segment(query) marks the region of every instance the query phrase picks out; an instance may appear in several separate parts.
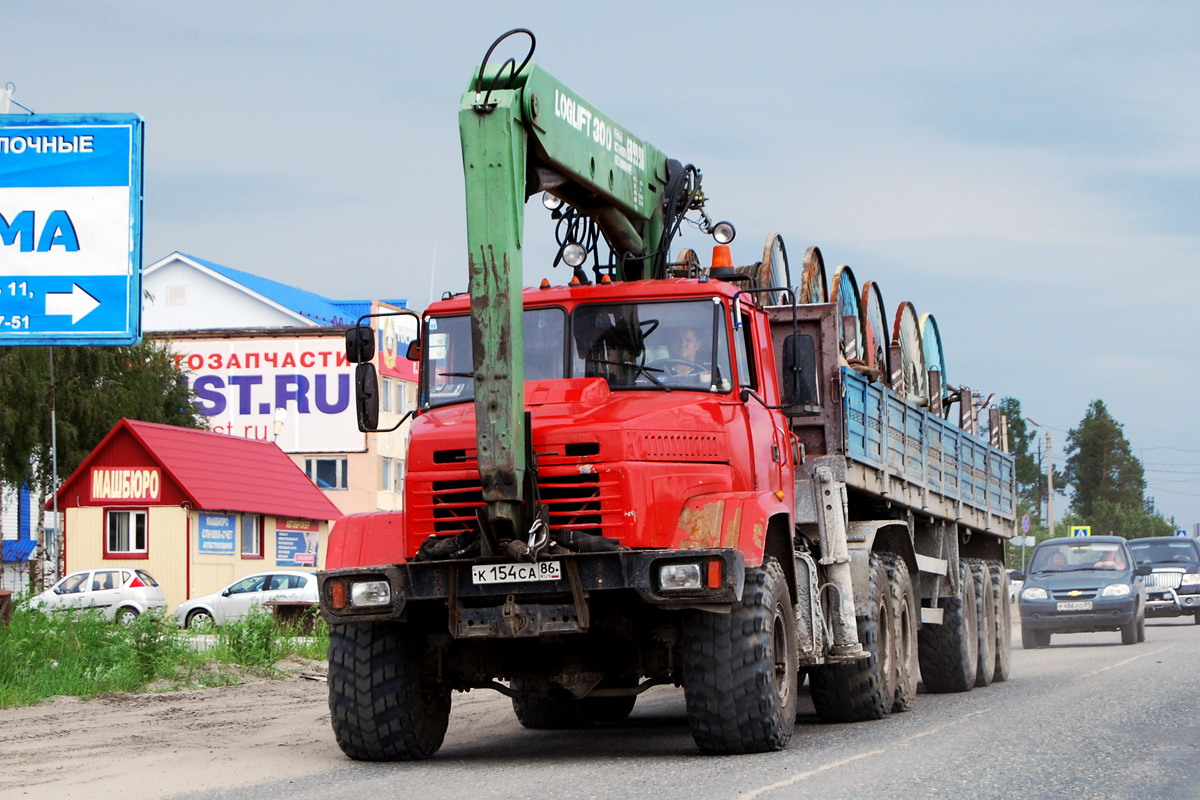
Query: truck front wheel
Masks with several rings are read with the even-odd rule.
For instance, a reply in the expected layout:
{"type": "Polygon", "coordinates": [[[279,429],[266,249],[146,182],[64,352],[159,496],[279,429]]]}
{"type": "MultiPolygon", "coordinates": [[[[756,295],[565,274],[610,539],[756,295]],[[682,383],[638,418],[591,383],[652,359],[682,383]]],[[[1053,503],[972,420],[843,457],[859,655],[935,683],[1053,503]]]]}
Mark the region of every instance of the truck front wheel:
{"type": "Polygon", "coordinates": [[[893,639],[896,635],[887,566],[880,553],[870,553],[870,580],[865,614],[857,616],[858,637],[868,656],[852,662],[829,664],[812,667],[809,674],[812,700],[818,717],[824,722],[850,722],[881,719],[892,710],[896,697],[897,673],[896,657],[899,653],[893,639]]]}
{"type": "Polygon", "coordinates": [[[968,692],[976,683],[979,651],[978,626],[979,613],[974,589],[975,585],[973,574],[965,559],[959,559],[959,578],[960,594],[955,597],[942,597],[940,606],[943,611],[942,624],[921,625],[918,637],[918,649],[922,680],[927,690],[932,693],[968,692]]]}
{"type": "Polygon", "coordinates": [[[331,626],[328,659],[329,703],[332,725],[338,745],[346,755],[357,760],[376,761],[417,760],[432,756],[441,747],[447,727],[451,702],[449,690],[434,684],[421,668],[424,637],[403,624],[380,623],[331,626]]]}
{"type": "Polygon", "coordinates": [[[975,687],[987,687],[994,680],[996,664],[996,647],[999,637],[997,622],[999,613],[994,601],[989,563],[979,559],[970,559],[968,563],[974,580],[974,587],[978,612],[977,622],[978,632],[978,660],[975,687]]]}
{"type": "Polygon", "coordinates": [[[774,751],[786,746],[795,728],[798,661],[795,613],[783,569],[775,559],[768,557],[761,568],[746,569],[742,601],[725,614],[691,610],[684,619],[682,669],[688,720],[695,740],[702,751],[719,755],[774,751]]]}

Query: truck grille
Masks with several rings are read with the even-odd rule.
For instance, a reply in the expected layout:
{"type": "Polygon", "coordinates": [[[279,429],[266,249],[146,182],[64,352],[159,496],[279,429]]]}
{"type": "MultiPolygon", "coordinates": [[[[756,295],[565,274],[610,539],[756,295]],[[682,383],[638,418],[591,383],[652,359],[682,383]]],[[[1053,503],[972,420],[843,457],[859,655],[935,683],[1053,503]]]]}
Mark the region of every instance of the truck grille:
{"type": "MultiPolygon", "coordinates": [[[[582,473],[553,475],[544,470],[539,475],[539,489],[542,500],[548,507],[551,531],[571,529],[598,535],[616,535],[613,529],[620,526],[619,515],[606,514],[605,509],[619,508],[619,498],[616,485],[605,486],[598,473],[582,473]]],[[[451,535],[478,529],[476,512],[485,506],[479,479],[432,481],[428,501],[414,507],[414,513],[428,508],[432,518],[432,535],[451,535]]]]}
{"type": "Polygon", "coordinates": [[[1181,584],[1182,574],[1177,572],[1155,572],[1145,578],[1147,587],[1168,588],[1177,589],[1181,584]]]}

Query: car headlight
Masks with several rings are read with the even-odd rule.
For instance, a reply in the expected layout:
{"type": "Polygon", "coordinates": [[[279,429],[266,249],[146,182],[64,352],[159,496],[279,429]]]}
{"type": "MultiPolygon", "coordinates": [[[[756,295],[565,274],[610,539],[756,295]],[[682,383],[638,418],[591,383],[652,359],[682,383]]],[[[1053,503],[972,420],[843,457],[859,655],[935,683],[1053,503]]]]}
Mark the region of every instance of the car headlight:
{"type": "Polygon", "coordinates": [[[1105,587],[1101,593],[1102,596],[1109,597],[1121,597],[1129,595],[1131,591],[1130,585],[1126,583],[1114,583],[1105,587]]]}
{"type": "Polygon", "coordinates": [[[1200,573],[1191,573],[1182,575],[1181,585],[1200,585],[1200,573]]]}
{"type": "Polygon", "coordinates": [[[1047,599],[1048,597],[1047,591],[1044,588],[1035,586],[1024,588],[1021,594],[1022,599],[1029,600],[1038,600],[1047,599]]]}
{"type": "Polygon", "coordinates": [[[383,579],[378,581],[361,581],[355,582],[351,585],[350,598],[351,605],[355,607],[372,607],[385,606],[391,604],[391,595],[389,583],[383,579]]]}

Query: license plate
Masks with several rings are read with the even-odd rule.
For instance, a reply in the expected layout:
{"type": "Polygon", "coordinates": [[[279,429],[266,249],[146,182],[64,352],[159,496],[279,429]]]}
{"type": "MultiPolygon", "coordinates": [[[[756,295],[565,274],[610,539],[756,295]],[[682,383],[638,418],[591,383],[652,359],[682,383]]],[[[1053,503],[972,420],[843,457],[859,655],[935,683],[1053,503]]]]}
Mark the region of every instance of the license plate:
{"type": "Polygon", "coordinates": [[[530,582],[559,580],[561,576],[560,561],[543,561],[531,564],[527,563],[515,563],[480,565],[472,566],[472,582],[476,585],[521,582],[530,582]]]}
{"type": "Polygon", "coordinates": [[[1068,601],[1057,603],[1057,611],[1090,611],[1093,607],[1093,601],[1068,601]]]}

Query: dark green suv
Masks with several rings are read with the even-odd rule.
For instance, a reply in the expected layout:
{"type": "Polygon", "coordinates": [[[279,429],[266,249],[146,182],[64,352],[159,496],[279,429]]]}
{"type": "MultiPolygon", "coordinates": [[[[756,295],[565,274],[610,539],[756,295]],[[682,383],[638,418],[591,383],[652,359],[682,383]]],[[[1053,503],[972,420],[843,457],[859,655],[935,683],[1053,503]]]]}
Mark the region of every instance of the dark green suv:
{"type": "Polygon", "coordinates": [[[1147,605],[1145,578],[1151,571],[1149,565],[1137,565],[1126,539],[1114,536],[1091,536],[1045,540],[1034,551],[1019,599],[1023,648],[1030,649],[1048,646],[1052,634],[1106,631],[1120,631],[1123,645],[1144,641],[1147,605]]]}

